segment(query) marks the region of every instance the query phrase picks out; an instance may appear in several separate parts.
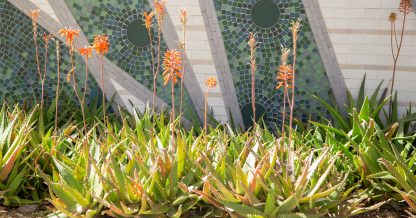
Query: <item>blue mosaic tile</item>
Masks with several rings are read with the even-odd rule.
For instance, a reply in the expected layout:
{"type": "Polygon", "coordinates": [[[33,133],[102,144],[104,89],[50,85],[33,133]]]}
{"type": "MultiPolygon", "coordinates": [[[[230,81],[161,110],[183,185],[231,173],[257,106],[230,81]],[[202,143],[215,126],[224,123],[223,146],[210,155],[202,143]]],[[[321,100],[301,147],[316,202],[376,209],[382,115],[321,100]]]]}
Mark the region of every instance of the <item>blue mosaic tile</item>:
{"type": "MultiPolygon", "coordinates": [[[[37,69],[35,48],[34,44],[31,19],[18,9],[7,1],[1,0],[0,5],[0,71],[1,75],[0,80],[0,98],[9,102],[7,103],[20,103],[28,101],[32,102],[35,101],[40,102],[41,90],[41,85],[37,69]]],[[[47,74],[45,84],[45,102],[50,103],[54,100],[57,84],[57,62],[55,42],[51,41],[49,45],[47,64],[47,74]]],[[[61,74],[60,78],[61,90],[64,90],[67,95],[71,96],[76,100],[71,84],[66,82],[66,74],[70,71],[69,52],[66,46],[61,46],[61,59],[60,68],[61,74]]],[[[84,87],[85,77],[84,79],[85,71],[84,63],[81,57],[75,57],[76,75],[78,87],[84,87]]],[[[38,29],[38,37],[40,64],[43,69],[45,58],[45,47],[42,38],[43,34],[49,34],[46,30],[39,26],[38,29]]],[[[99,95],[99,89],[91,74],[88,83],[87,99],[91,95],[99,95]]]]}
{"type": "MultiPolygon", "coordinates": [[[[254,19],[253,10],[258,0],[214,0],[218,18],[236,91],[238,100],[242,109],[251,104],[251,74],[249,62],[250,52],[247,44],[249,33],[255,32],[258,43],[257,58],[258,68],[256,74],[256,103],[266,110],[267,124],[272,128],[279,123],[282,117],[283,99],[283,92],[275,89],[277,83],[275,79],[278,66],[280,62],[281,45],[291,48],[293,44],[290,29],[290,22],[299,18],[303,19],[298,42],[298,51],[296,87],[296,106],[295,113],[296,117],[304,121],[310,118],[317,119],[328,116],[328,112],[308,94],[315,94],[327,101],[331,100],[332,91],[310,26],[301,0],[260,0],[269,4],[275,4],[279,10],[275,12],[279,17],[274,25],[267,22],[263,25],[254,19]]],[[[267,16],[267,10],[262,16],[267,16]]]]}
{"type": "MultiPolygon", "coordinates": [[[[76,0],[65,0],[76,20],[89,40],[92,41],[94,36],[98,34],[105,34],[109,36],[109,40],[111,45],[109,53],[107,56],[111,61],[126,72],[131,76],[150,90],[153,91],[153,79],[150,44],[143,46],[139,46],[128,39],[127,29],[132,22],[143,19],[142,12],[152,10],[147,0],[115,0],[111,1],[97,0],[82,1],[76,0]]],[[[171,100],[170,87],[163,87],[162,69],[161,65],[157,82],[157,95],[167,103],[170,104],[171,100]]],[[[187,118],[197,117],[196,112],[188,92],[185,87],[184,98],[184,113],[187,118]]],[[[156,54],[158,37],[157,28],[153,28],[152,41],[154,55],[156,54]]],[[[176,84],[175,93],[175,98],[176,106],[179,107],[180,97],[180,86],[176,84]]],[[[161,50],[162,50],[161,58],[168,47],[162,38],[161,50]]],[[[147,34],[141,37],[147,37],[147,34]]]]}

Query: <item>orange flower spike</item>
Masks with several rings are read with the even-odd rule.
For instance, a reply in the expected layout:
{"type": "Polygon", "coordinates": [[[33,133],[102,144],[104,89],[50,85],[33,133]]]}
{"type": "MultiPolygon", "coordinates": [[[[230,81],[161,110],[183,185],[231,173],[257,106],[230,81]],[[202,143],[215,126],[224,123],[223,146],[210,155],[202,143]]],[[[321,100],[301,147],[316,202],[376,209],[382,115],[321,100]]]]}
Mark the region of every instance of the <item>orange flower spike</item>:
{"type": "Polygon", "coordinates": [[[165,13],[165,9],[166,1],[164,0],[155,0],[154,3],[155,6],[155,10],[158,16],[166,14],[165,13]]]}
{"type": "Polygon", "coordinates": [[[397,14],[393,12],[391,13],[390,14],[388,18],[389,21],[391,22],[395,22],[397,19],[397,14]]]}
{"type": "Polygon", "coordinates": [[[34,9],[30,11],[30,16],[33,22],[36,23],[37,23],[37,21],[40,11],[40,9],[34,9]]]}
{"type": "Polygon", "coordinates": [[[92,56],[93,47],[91,46],[86,46],[82,48],[80,48],[78,49],[78,53],[81,55],[86,57],[87,58],[91,58],[92,56]]]}
{"type": "Polygon", "coordinates": [[[205,85],[209,88],[213,88],[217,86],[217,80],[213,77],[208,77],[205,81],[205,85]]]}
{"type": "Polygon", "coordinates": [[[165,11],[166,1],[164,0],[155,0],[154,2],[155,10],[155,14],[157,18],[159,24],[160,26],[162,22],[163,23],[165,15],[166,15],[166,9],[165,11]]]}
{"type": "Polygon", "coordinates": [[[281,64],[278,69],[277,76],[276,78],[278,82],[276,89],[280,89],[282,87],[292,88],[293,78],[293,70],[292,66],[287,64],[287,60],[291,49],[283,48],[282,49],[281,64]]]}
{"type": "Polygon", "coordinates": [[[43,41],[44,39],[45,44],[48,44],[51,39],[53,39],[53,37],[52,36],[48,34],[44,34],[43,37],[43,41]]]}
{"type": "Polygon", "coordinates": [[[70,82],[72,74],[71,76],[71,73],[68,73],[66,76],[67,83],[68,82],[70,82]]]}
{"type": "Polygon", "coordinates": [[[108,53],[110,44],[106,35],[98,35],[94,37],[93,47],[96,51],[98,53],[102,55],[108,53]]]}
{"type": "Polygon", "coordinates": [[[280,89],[282,87],[292,88],[293,78],[293,69],[291,65],[280,65],[278,71],[278,75],[276,78],[278,81],[278,85],[276,88],[276,89],[280,89]]]}
{"type": "Polygon", "coordinates": [[[187,25],[186,24],[188,20],[188,13],[186,9],[181,9],[180,12],[180,20],[183,25],[187,25]]]}
{"type": "Polygon", "coordinates": [[[65,28],[67,27],[60,29],[58,33],[65,38],[66,44],[70,46],[72,46],[74,42],[74,38],[79,35],[80,30],[74,30],[70,28],[65,28]]]}
{"type": "Polygon", "coordinates": [[[401,0],[400,3],[399,7],[399,11],[405,14],[409,14],[411,12],[412,8],[412,4],[411,0],[401,0]]]}
{"type": "Polygon", "coordinates": [[[154,15],[154,13],[152,12],[148,12],[144,11],[142,14],[144,18],[145,24],[146,29],[149,30],[150,30],[152,23],[154,15]]]}
{"type": "Polygon", "coordinates": [[[278,81],[278,86],[275,88],[278,89],[282,87],[286,87],[290,88],[293,86],[291,85],[293,82],[293,70],[291,66],[292,65],[283,65],[279,66],[278,76],[276,78],[278,81]]]}
{"type": "Polygon", "coordinates": [[[174,49],[170,50],[167,50],[164,57],[163,62],[164,70],[163,74],[164,78],[164,85],[167,85],[171,80],[175,85],[177,82],[177,77],[182,78],[182,74],[180,71],[182,67],[181,66],[181,61],[182,63],[181,56],[181,52],[178,51],[174,49]]]}

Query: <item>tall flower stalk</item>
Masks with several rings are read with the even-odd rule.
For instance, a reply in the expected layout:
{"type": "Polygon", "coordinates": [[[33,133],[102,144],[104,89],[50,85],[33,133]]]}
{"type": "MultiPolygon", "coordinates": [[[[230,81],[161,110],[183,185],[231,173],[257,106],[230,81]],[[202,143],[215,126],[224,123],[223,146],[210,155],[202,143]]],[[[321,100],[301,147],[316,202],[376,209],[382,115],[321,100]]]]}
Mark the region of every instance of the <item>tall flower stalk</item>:
{"type": "Polygon", "coordinates": [[[59,40],[55,40],[56,46],[57,67],[57,87],[55,97],[55,125],[54,132],[56,135],[58,128],[58,112],[59,98],[60,80],[60,42],[59,40]]]}
{"type": "MultiPolygon", "coordinates": [[[[176,147],[175,144],[175,98],[174,85],[178,82],[178,78],[182,79],[181,66],[182,66],[181,53],[174,49],[171,50],[167,50],[164,55],[163,64],[164,69],[163,73],[164,79],[164,86],[168,85],[169,81],[171,84],[171,121],[170,125],[171,137],[171,145],[170,149],[172,153],[172,162],[174,159],[176,147]]],[[[169,189],[173,190],[172,182],[169,189]]],[[[173,179],[173,174],[171,174],[171,182],[173,179]]]]}
{"type": "Polygon", "coordinates": [[[286,106],[290,99],[288,90],[292,88],[293,84],[293,73],[292,66],[287,64],[288,57],[290,52],[290,49],[284,48],[282,48],[281,61],[281,63],[278,69],[277,76],[276,78],[278,82],[276,89],[280,89],[283,88],[283,92],[284,96],[283,97],[282,126],[282,140],[284,143],[285,133],[285,128],[286,114],[287,114],[286,110],[286,106]]]}
{"type": "Polygon", "coordinates": [[[157,77],[159,73],[160,65],[161,59],[160,61],[161,49],[161,34],[164,21],[166,15],[166,11],[165,7],[166,5],[166,1],[164,0],[155,0],[154,2],[156,19],[157,21],[158,30],[157,51],[157,64],[156,73],[154,74],[153,83],[154,81],[153,88],[153,99],[152,106],[154,109],[156,105],[155,100],[156,102],[157,84],[157,77]]]}
{"type": "MultiPolygon", "coordinates": [[[[84,90],[81,102],[81,107],[83,120],[84,138],[85,139],[83,143],[84,149],[84,150],[88,164],[87,165],[86,172],[89,173],[90,171],[90,162],[89,158],[88,140],[87,142],[88,137],[86,121],[85,112],[85,108],[84,110],[85,104],[85,100],[87,91],[88,79],[88,66],[89,60],[92,56],[93,47],[91,46],[85,46],[82,48],[78,48],[78,53],[82,56],[84,56],[85,62],[85,75],[84,90]]],[[[103,91],[104,93],[104,88],[103,91]]],[[[105,123],[105,118],[104,121],[105,123]]]]}
{"type": "Polygon", "coordinates": [[[180,14],[180,21],[182,25],[183,39],[183,40],[180,47],[182,50],[182,56],[183,54],[182,63],[182,75],[180,91],[180,113],[178,114],[182,115],[183,101],[184,86],[185,76],[185,72],[186,48],[186,28],[188,20],[188,13],[186,9],[181,9],[180,14]]]}
{"type": "Polygon", "coordinates": [[[70,57],[71,69],[69,73],[67,75],[67,82],[70,82],[72,78],[72,86],[74,90],[76,96],[81,103],[81,99],[79,95],[76,80],[75,70],[74,57],[75,46],[74,41],[75,41],[75,37],[79,36],[79,30],[74,30],[70,28],[64,28],[59,31],[59,34],[65,38],[65,42],[69,48],[70,57]]]}
{"type": "MultiPolygon", "coordinates": [[[[155,93],[156,82],[155,78],[157,78],[157,75],[155,69],[155,64],[153,46],[153,36],[151,27],[153,22],[154,12],[148,12],[144,11],[142,14],[144,19],[146,29],[149,37],[150,45],[151,63],[150,63],[152,67],[152,73],[154,80],[154,91],[155,93]]],[[[153,115],[155,112],[155,105],[154,99],[152,103],[153,103],[152,107],[153,115]]]]}
{"type": "Polygon", "coordinates": [[[48,57],[49,47],[49,43],[52,38],[52,36],[48,34],[44,34],[43,36],[43,40],[45,45],[45,50],[44,65],[44,69],[43,73],[40,74],[41,88],[41,109],[43,109],[44,103],[44,87],[46,79],[47,71],[48,57]]]}
{"type": "Polygon", "coordinates": [[[217,86],[217,80],[213,77],[208,77],[205,82],[205,84],[207,87],[205,94],[205,98],[204,115],[204,126],[205,136],[207,136],[207,118],[208,104],[208,100],[209,90],[217,86]]]}
{"type": "Polygon", "coordinates": [[[253,119],[254,125],[256,122],[256,105],[255,86],[255,73],[257,68],[256,59],[256,52],[257,44],[256,39],[253,33],[250,33],[249,38],[248,44],[250,48],[250,59],[251,79],[251,95],[252,105],[253,119]]]}
{"type": "Polygon", "coordinates": [[[170,50],[167,50],[165,53],[163,63],[164,69],[163,73],[164,79],[164,86],[166,86],[170,81],[171,85],[171,127],[172,147],[172,151],[174,151],[174,134],[175,126],[174,128],[175,118],[175,110],[174,87],[177,82],[178,82],[178,77],[182,79],[181,66],[182,66],[181,53],[178,51],[174,49],[170,50]]]}
{"type": "Polygon", "coordinates": [[[291,88],[292,95],[291,98],[290,109],[289,128],[290,126],[289,132],[290,130],[289,139],[289,147],[292,141],[293,118],[293,114],[295,103],[295,91],[296,73],[296,69],[297,51],[297,47],[298,35],[301,24],[300,25],[301,20],[300,17],[297,21],[292,21],[291,26],[292,37],[293,43],[293,62],[292,67],[293,73],[292,71],[293,80],[291,88]]]}
{"type": "MultiPolygon", "coordinates": [[[[412,5],[411,0],[401,0],[399,6],[399,10],[403,15],[402,30],[401,28],[400,37],[398,41],[398,36],[396,28],[397,14],[393,12],[389,16],[389,20],[391,24],[391,50],[393,61],[393,69],[391,83],[390,92],[390,96],[393,96],[393,92],[394,88],[397,65],[401,50],[404,36],[406,20],[407,20],[407,16],[412,10],[412,5]]],[[[393,101],[392,97],[391,97],[389,105],[389,114],[391,118],[393,107],[393,101]]]]}
{"type": "MultiPolygon", "coordinates": [[[[41,73],[39,55],[39,50],[37,37],[38,33],[37,22],[40,11],[39,9],[35,9],[30,11],[30,15],[32,22],[32,29],[34,41],[35,49],[36,62],[37,66],[37,70],[39,78],[40,79],[42,78],[41,73]]],[[[43,109],[43,105],[41,102],[41,109],[43,109]]],[[[42,103],[43,101],[43,96],[41,101],[42,103]]]]}
{"type": "Polygon", "coordinates": [[[93,48],[90,46],[86,46],[82,48],[79,48],[78,51],[81,56],[84,56],[85,62],[85,77],[84,90],[81,102],[81,108],[83,120],[84,133],[86,137],[87,134],[86,120],[85,113],[85,108],[84,110],[85,104],[85,100],[87,91],[88,79],[88,62],[90,57],[91,59],[93,48]]]}
{"type": "Polygon", "coordinates": [[[296,71],[297,49],[297,43],[299,30],[301,25],[300,26],[301,19],[297,19],[296,21],[292,21],[290,31],[291,29],[293,44],[293,62],[291,70],[292,70],[292,84],[290,88],[291,88],[291,97],[289,103],[290,110],[289,125],[289,137],[287,149],[288,149],[288,156],[287,165],[286,172],[287,170],[286,176],[291,178],[291,174],[292,176],[295,169],[294,168],[294,155],[292,149],[291,149],[293,133],[293,121],[295,101],[295,91],[296,71]]]}
{"type": "Polygon", "coordinates": [[[108,37],[105,35],[98,35],[94,37],[93,47],[98,54],[99,54],[100,60],[101,72],[100,70],[101,79],[102,95],[103,115],[104,123],[106,120],[106,110],[105,103],[106,99],[105,95],[104,78],[104,70],[103,59],[104,55],[108,53],[110,44],[109,45],[108,37]]]}
{"type": "MultiPolygon", "coordinates": [[[[156,89],[155,91],[156,84],[156,80],[157,76],[155,68],[155,63],[153,47],[153,36],[152,31],[153,19],[156,13],[152,12],[148,12],[144,11],[142,14],[144,19],[145,27],[147,31],[149,37],[150,45],[151,62],[150,63],[152,67],[153,82],[154,94],[153,99],[156,98],[155,97],[156,89]]],[[[152,128],[150,129],[151,141],[150,139],[152,149],[154,144],[153,140],[154,136],[154,125],[155,119],[152,119],[152,128]]],[[[152,115],[154,116],[156,111],[155,106],[155,101],[153,100],[152,103],[152,115]]]]}

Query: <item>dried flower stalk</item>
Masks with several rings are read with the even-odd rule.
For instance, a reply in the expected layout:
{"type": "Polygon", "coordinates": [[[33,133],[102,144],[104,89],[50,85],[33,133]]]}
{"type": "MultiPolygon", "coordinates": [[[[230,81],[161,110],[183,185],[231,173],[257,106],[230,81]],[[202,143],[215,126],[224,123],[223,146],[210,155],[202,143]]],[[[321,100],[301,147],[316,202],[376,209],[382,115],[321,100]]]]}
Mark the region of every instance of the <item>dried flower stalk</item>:
{"type": "Polygon", "coordinates": [[[250,32],[248,44],[250,48],[250,58],[251,78],[251,94],[252,106],[253,118],[253,122],[256,123],[256,107],[255,84],[255,73],[257,68],[256,59],[256,54],[257,42],[254,34],[250,32]]]}
{"type": "MultiPolygon", "coordinates": [[[[30,11],[30,15],[32,22],[32,30],[34,39],[35,49],[35,54],[36,58],[37,68],[39,79],[43,78],[42,77],[42,75],[40,67],[39,52],[38,44],[37,40],[38,30],[37,25],[38,18],[40,11],[40,9],[35,9],[30,11]]],[[[42,110],[43,106],[41,103],[41,108],[42,110]]]]}
{"type": "MultiPolygon", "coordinates": [[[[388,20],[390,21],[391,25],[391,50],[393,61],[393,69],[391,83],[390,92],[390,96],[393,96],[394,86],[398,60],[401,52],[404,35],[405,29],[405,25],[407,20],[407,16],[412,10],[412,4],[410,0],[401,0],[398,8],[401,13],[403,14],[403,18],[402,27],[400,35],[400,40],[398,40],[398,36],[396,28],[397,16],[397,14],[393,12],[389,14],[388,20]]],[[[392,117],[393,105],[393,97],[391,97],[389,104],[389,117],[392,117]]]]}
{"type": "Polygon", "coordinates": [[[58,112],[59,98],[60,80],[60,42],[59,40],[55,40],[56,46],[57,67],[57,87],[55,97],[55,125],[54,132],[56,135],[58,128],[58,112]]]}
{"type": "Polygon", "coordinates": [[[188,13],[186,9],[181,9],[180,14],[180,21],[182,25],[183,35],[183,40],[180,44],[180,46],[182,53],[183,57],[182,58],[182,77],[180,91],[180,113],[178,114],[182,115],[183,101],[184,86],[185,76],[185,69],[186,45],[186,28],[188,20],[188,13]]]}
{"type": "Polygon", "coordinates": [[[218,82],[217,81],[214,77],[209,77],[205,80],[205,84],[207,87],[205,95],[205,99],[204,116],[204,127],[205,135],[207,135],[207,117],[208,103],[208,98],[209,90],[216,87],[218,82]]]}
{"type": "Polygon", "coordinates": [[[158,35],[157,48],[158,46],[157,53],[157,64],[156,73],[154,74],[153,95],[153,100],[152,105],[154,109],[156,105],[155,100],[156,102],[157,84],[157,77],[159,73],[160,68],[161,42],[161,34],[165,16],[166,16],[166,11],[165,7],[166,5],[166,1],[164,0],[155,0],[154,3],[155,9],[154,13],[156,16],[158,31],[158,35]]]}

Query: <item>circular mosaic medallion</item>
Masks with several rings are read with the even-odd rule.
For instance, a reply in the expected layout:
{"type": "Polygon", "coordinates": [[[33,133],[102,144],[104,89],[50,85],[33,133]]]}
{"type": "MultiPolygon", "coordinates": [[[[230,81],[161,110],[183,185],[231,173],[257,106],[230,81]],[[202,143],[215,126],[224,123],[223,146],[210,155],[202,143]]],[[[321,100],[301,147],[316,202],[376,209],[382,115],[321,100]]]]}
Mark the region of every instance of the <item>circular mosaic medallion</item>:
{"type": "Polygon", "coordinates": [[[133,21],[127,26],[127,37],[130,42],[135,45],[141,47],[147,46],[150,42],[150,39],[146,29],[144,25],[144,21],[142,19],[138,19],[133,21]]]}
{"type": "Polygon", "coordinates": [[[256,2],[251,10],[251,16],[255,24],[263,28],[270,28],[274,26],[278,22],[279,18],[279,9],[277,5],[277,4],[270,0],[261,0],[257,2],[256,2]]]}

